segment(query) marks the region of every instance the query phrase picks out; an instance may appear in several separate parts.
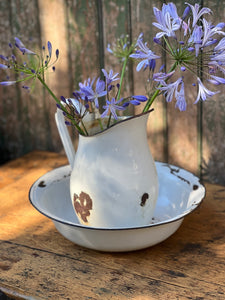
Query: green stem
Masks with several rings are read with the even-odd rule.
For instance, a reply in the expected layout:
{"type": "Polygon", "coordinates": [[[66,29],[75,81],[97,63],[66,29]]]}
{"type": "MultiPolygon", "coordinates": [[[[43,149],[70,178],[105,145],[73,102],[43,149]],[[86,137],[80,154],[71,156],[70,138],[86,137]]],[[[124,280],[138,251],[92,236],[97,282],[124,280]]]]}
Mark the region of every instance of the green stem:
{"type": "Polygon", "coordinates": [[[109,128],[112,114],[110,113],[107,125],[107,128],[109,128]]]}
{"type": "Polygon", "coordinates": [[[120,98],[121,89],[123,81],[124,75],[125,75],[125,71],[128,59],[130,58],[128,57],[126,57],[124,61],[122,70],[120,80],[120,85],[117,96],[118,101],[120,98]]]}
{"type": "Polygon", "coordinates": [[[34,78],[36,76],[32,75],[18,80],[16,82],[18,83],[26,81],[34,78]]]}
{"type": "Polygon", "coordinates": [[[103,126],[101,121],[102,120],[98,118],[97,120],[98,120],[99,125],[101,129],[102,130],[103,130],[103,126]]]}
{"type": "MultiPolygon", "coordinates": [[[[148,111],[155,99],[158,95],[160,91],[161,90],[157,89],[152,96],[151,99],[149,99],[145,106],[143,110],[143,113],[148,111]]],[[[158,86],[161,87],[161,85],[158,86]]]]}
{"type": "Polygon", "coordinates": [[[163,36],[165,42],[170,51],[170,54],[171,52],[173,57],[174,52],[170,45],[169,41],[164,37],[166,36],[163,36]]]}
{"type": "MultiPolygon", "coordinates": [[[[147,102],[143,110],[143,112],[147,112],[158,95],[159,95],[160,91],[161,90],[157,89],[152,96],[147,102]]],[[[175,62],[170,69],[168,73],[172,72],[173,71],[174,71],[177,66],[177,62],[175,62]]],[[[160,84],[159,84],[158,88],[161,87],[163,86],[160,84]]]]}
{"type": "MultiPolygon", "coordinates": [[[[56,102],[67,115],[67,111],[56,96],[48,86],[42,78],[38,75],[37,76],[37,77],[42,84],[53,98],[56,102]]],[[[82,135],[86,135],[85,133],[76,122],[75,120],[71,119],[70,119],[73,125],[77,128],[78,132],[82,135]]],[[[84,126],[85,131],[87,132],[85,128],[84,126]]]]}
{"type": "Polygon", "coordinates": [[[37,77],[42,84],[47,90],[49,93],[57,103],[58,104],[62,107],[62,108],[66,113],[66,111],[62,106],[61,102],[59,100],[56,96],[47,85],[43,79],[38,75],[37,77]]]}
{"type": "Polygon", "coordinates": [[[83,120],[81,120],[82,128],[83,126],[86,136],[88,136],[88,133],[86,128],[83,122],[83,120]]]}

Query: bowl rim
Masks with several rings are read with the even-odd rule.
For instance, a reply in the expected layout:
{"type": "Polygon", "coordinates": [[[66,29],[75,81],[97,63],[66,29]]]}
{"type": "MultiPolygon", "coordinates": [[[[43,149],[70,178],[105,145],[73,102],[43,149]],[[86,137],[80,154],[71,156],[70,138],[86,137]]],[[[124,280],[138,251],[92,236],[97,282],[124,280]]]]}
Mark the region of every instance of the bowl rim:
{"type": "MultiPolygon", "coordinates": [[[[56,222],[69,226],[86,230],[107,231],[116,231],[137,230],[146,229],[159,226],[166,225],[172,223],[173,223],[182,219],[186,216],[195,211],[202,203],[206,195],[206,190],[204,184],[200,182],[199,178],[188,171],[179,167],[175,166],[171,164],[160,162],[156,162],[156,163],[169,165],[179,169],[179,170],[183,170],[189,174],[194,176],[194,178],[198,179],[199,183],[199,189],[201,186],[202,190],[202,195],[200,195],[201,199],[195,203],[192,203],[183,213],[179,213],[177,216],[170,218],[167,220],[160,221],[158,222],[140,226],[124,227],[110,227],[112,228],[104,227],[94,227],[77,223],[75,223],[61,219],[56,216],[49,215],[49,214],[39,208],[34,202],[31,195],[34,191],[33,191],[38,185],[43,177],[52,172],[52,173],[56,170],[68,168],[69,165],[64,165],[53,169],[47,172],[38,178],[30,187],[28,197],[29,197],[29,201],[34,208],[40,213],[54,222],[56,222]]],[[[65,181],[65,178],[61,178],[61,180],[64,179],[65,181]]],[[[154,219],[154,214],[153,217],[154,219]]]]}

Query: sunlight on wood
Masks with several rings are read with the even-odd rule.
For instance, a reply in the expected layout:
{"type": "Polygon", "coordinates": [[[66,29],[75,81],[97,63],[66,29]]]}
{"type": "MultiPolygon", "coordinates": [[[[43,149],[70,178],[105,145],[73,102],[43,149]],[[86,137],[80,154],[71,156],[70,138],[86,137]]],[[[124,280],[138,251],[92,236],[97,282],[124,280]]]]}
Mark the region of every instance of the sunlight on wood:
{"type": "Polygon", "coordinates": [[[25,218],[24,215],[21,219],[21,215],[15,216],[9,216],[2,218],[1,217],[0,226],[5,229],[1,232],[0,239],[5,240],[13,240],[17,239],[21,236],[29,234],[30,235],[43,235],[53,229],[54,227],[53,223],[50,220],[44,219],[44,217],[39,214],[39,216],[35,215],[37,213],[33,214],[27,214],[25,218]],[[41,224],[40,229],[38,226],[41,224]],[[35,228],[35,231],[33,231],[33,228],[35,228]]]}
{"type": "Polygon", "coordinates": [[[28,233],[32,233],[33,227],[37,228],[38,224],[41,224],[42,226],[36,230],[35,234],[42,234],[47,231],[51,228],[53,228],[53,224],[33,208],[31,203],[28,208],[27,204],[29,203],[28,194],[30,187],[30,183],[38,179],[42,174],[46,173],[46,169],[39,168],[38,171],[36,170],[31,171],[24,176],[23,178],[16,181],[8,186],[6,186],[0,190],[0,198],[6,200],[1,202],[1,206],[0,227],[5,229],[1,233],[0,239],[14,239],[19,236],[28,233]],[[7,201],[9,192],[10,188],[10,201],[7,201]],[[26,206],[26,211],[24,211],[24,206],[26,206]],[[43,227],[43,222],[46,223],[43,227]]]}

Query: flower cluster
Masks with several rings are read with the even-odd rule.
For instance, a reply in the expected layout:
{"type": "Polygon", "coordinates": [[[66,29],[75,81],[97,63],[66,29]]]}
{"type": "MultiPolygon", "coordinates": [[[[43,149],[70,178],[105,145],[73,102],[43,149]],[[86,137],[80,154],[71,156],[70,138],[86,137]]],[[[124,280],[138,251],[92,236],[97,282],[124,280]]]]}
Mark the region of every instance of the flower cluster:
{"type": "MultiPolygon", "coordinates": [[[[2,59],[4,63],[0,65],[0,69],[11,70],[21,78],[11,81],[4,81],[0,82],[0,85],[7,86],[20,82],[31,80],[33,85],[37,78],[44,86],[56,102],[57,107],[62,110],[65,117],[65,123],[68,125],[74,125],[80,134],[85,135],[89,134],[84,121],[86,115],[91,115],[91,119],[98,119],[101,129],[105,129],[101,121],[102,118],[107,118],[107,127],[111,126],[113,120],[118,121],[118,111],[124,111],[130,104],[134,105],[138,105],[142,102],[147,101],[147,97],[142,95],[130,96],[123,98],[120,97],[121,87],[126,66],[129,56],[132,51],[127,47],[122,46],[126,52],[124,67],[122,71],[121,77],[119,77],[119,73],[114,74],[113,70],[110,70],[108,74],[105,69],[102,69],[104,80],[99,78],[95,79],[88,78],[84,83],[79,83],[79,90],[73,91],[73,98],[66,98],[62,95],[59,100],[46,83],[44,74],[51,66],[53,71],[55,71],[55,67],[54,65],[58,58],[59,54],[58,48],[55,53],[56,58],[52,63],[52,46],[51,42],[46,43],[48,52],[45,56],[45,47],[43,47],[43,53],[40,55],[26,48],[19,38],[15,38],[15,42],[13,46],[10,42],[9,46],[12,51],[12,55],[5,57],[7,56],[0,55],[0,59],[2,59]],[[24,59],[17,59],[16,54],[17,49],[24,59]],[[101,110],[99,102],[105,101],[101,110]],[[120,81],[120,83],[114,84],[116,81],[120,81]]],[[[30,86],[24,85],[21,86],[27,90],[30,90],[30,86]]]]}
{"type": "MultiPolygon", "coordinates": [[[[55,60],[52,62],[52,44],[47,42],[47,55],[43,46],[41,56],[26,48],[19,38],[15,38],[15,45],[9,44],[12,52],[10,56],[0,56],[4,64],[0,64],[0,69],[13,70],[16,74],[16,80],[0,82],[0,85],[9,85],[30,80],[34,83],[37,78],[44,86],[56,102],[58,108],[62,110],[66,120],[67,125],[74,125],[81,135],[89,135],[85,120],[98,119],[101,129],[105,128],[102,122],[105,118],[108,127],[118,120],[118,116],[130,105],[138,105],[142,102],[146,102],[143,112],[148,111],[158,95],[163,94],[167,102],[171,102],[175,98],[176,102],[175,107],[182,111],[186,110],[185,82],[189,72],[193,80],[193,85],[196,89],[196,103],[200,100],[204,101],[219,92],[217,90],[211,91],[204,83],[208,83],[217,86],[225,83],[224,75],[225,71],[225,34],[224,30],[225,22],[214,25],[204,17],[212,13],[210,9],[206,7],[200,8],[199,4],[192,5],[187,3],[181,18],[174,3],[163,4],[161,10],[154,7],[153,11],[156,21],[152,24],[159,30],[153,40],[156,47],[162,52],[162,50],[170,57],[171,65],[167,73],[160,63],[161,56],[150,49],[144,39],[142,32],[134,43],[130,43],[127,36],[118,40],[114,47],[108,45],[107,50],[118,58],[122,64],[121,74],[102,69],[102,76],[97,78],[89,79],[79,84],[79,90],[74,91],[72,99],[62,96],[59,100],[44,80],[44,74],[50,67],[55,70],[54,63],[58,60],[59,50],[55,50],[55,60]],[[138,60],[136,69],[138,72],[148,69],[147,88],[146,92],[147,96],[140,95],[121,97],[121,90],[128,60],[138,60]],[[18,60],[15,54],[19,51],[22,56],[24,60],[18,60]]],[[[23,85],[29,91],[30,87],[23,85]]]]}
{"type": "MultiPolygon", "coordinates": [[[[45,49],[44,45],[42,49],[41,58],[34,52],[26,48],[19,38],[15,37],[15,44],[9,43],[9,47],[12,53],[8,56],[0,55],[0,59],[5,63],[0,64],[0,69],[8,70],[13,70],[17,77],[19,76],[22,77],[16,80],[9,81],[11,80],[0,82],[0,85],[7,86],[12,85],[18,82],[32,81],[32,85],[37,78],[38,79],[44,80],[44,72],[51,67],[54,72],[55,70],[54,65],[58,59],[59,55],[59,50],[57,49],[55,53],[55,59],[56,60],[52,61],[52,45],[49,41],[47,44],[47,54],[45,53],[45,49]],[[22,58],[17,56],[16,55],[18,51],[21,55],[22,53],[22,58]]],[[[28,90],[31,88],[23,84],[22,87],[28,90]]]]}
{"type": "Polygon", "coordinates": [[[175,106],[181,111],[186,110],[185,87],[185,79],[190,72],[193,79],[193,86],[197,88],[195,104],[200,100],[204,101],[219,92],[209,90],[203,83],[203,78],[207,82],[216,85],[225,84],[225,80],[223,76],[225,73],[225,37],[225,33],[223,30],[225,23],[221,23],[214,25],[210,22],[206,20],[205,15],[209,15],[213,12],[207,7],[200,8],[199,4],[192,5],[188,3],[183,13],[182,17],[179,17],[176,6],[173,3],[163,4],[162,11],[154,7],[153,11],[156,19],[153,25],[159,30],[153,40],[156,45],[170,56],[172,62],[168,73],[161,72],[164,67],[160,66],[158,72],[155,72],[157,61],[161,58],[148,48],[147,44],[143,40],[143,34],[139,35],[136,46],[137,51],[129,56],[139,62],[136,68],[138,72],[142,69],[149,68],[150,72],[148,81],[151,85],[148,92],[149,99],[143,111],[147,111],[155,99],[160,93],[164,94],[166,101],[171,102],[174,97],[176,100],[175,106]]]}
{"type": "Polygon", "coordinates": [[[101,118],[108,118],[107,127],[110,127],[112,117],[116,122],[118,119],[118,111],[124,111],[130,104],[134,105],[138,105],[142,102],[147,101],[147,97],[142,95],[129,96],[125,98],[118,98],[118,94],[120,89],[120,85],[118,82],[116,85],[113,83],[121,79],[118,77],[119,73],[114,74],[112,69],[107,73],[106,69],[102,69],[102,73],[104,74],[104,80],[101,80],[100,77],[92,79],[90,78],[83,83],[79,83],[79,87],[80,89],[73,92],[73,98],[66,98],[61,95],[61,105],[57,104],[58,108],[63,110],[64,115],[67,119],[66,124],[71,126],[75,120],[76,124],[81,124],[80,129],[83,130],[85,135],[89,135],[85,123],[85,116],[89,116],[92,115],[93,119],[97,119],[100,123],[101,129],[105,129],[104,128],[101,122],[101,118]],[[100,113],[99,108],[100,107],[99,102],[101,98],[105,98],[105,103],[103,106],[103,111],[104,112],[100,113]]]}

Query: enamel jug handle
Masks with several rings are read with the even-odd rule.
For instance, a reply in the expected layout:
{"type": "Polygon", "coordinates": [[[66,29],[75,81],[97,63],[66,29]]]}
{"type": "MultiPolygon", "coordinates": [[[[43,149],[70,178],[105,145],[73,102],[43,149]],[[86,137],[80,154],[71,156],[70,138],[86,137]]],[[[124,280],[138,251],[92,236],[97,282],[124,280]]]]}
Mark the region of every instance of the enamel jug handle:
{"type": "Polygon", "coordinates": [[[65,122],[64,116],[62,110],[61,110],[57,108],[57,110],[55,114],[55,119],[58,130],[61,140],[71,168],[73,168],[74,159],[75,155],[75,151],[65,122]]]}

